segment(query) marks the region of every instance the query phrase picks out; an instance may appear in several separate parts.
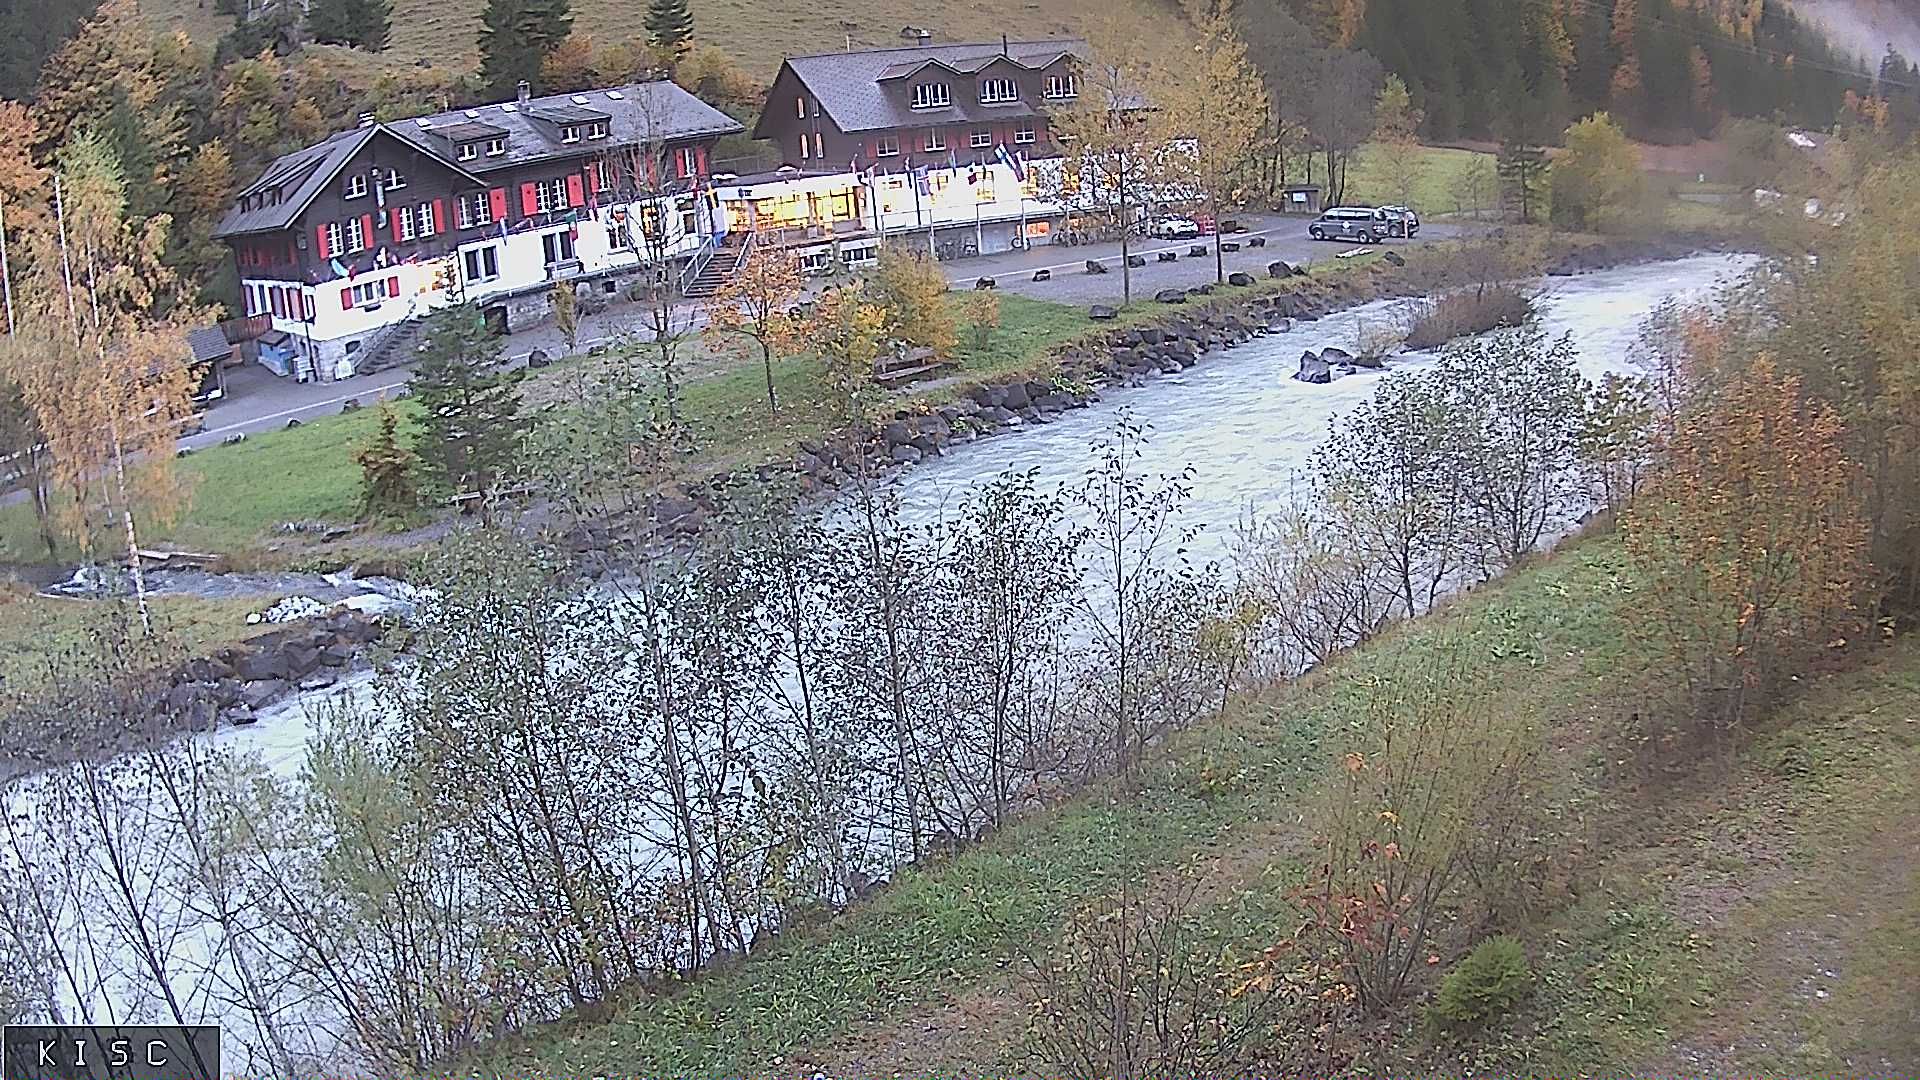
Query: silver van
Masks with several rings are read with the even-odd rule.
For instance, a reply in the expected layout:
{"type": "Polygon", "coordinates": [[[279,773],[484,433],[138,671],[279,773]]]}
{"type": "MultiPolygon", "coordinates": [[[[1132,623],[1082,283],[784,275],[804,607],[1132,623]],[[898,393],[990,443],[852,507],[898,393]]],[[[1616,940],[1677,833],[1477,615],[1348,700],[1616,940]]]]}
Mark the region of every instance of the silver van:
{"type": "Polygon", "coordinates": [[[1389,236],[1392,230],[1388,217],[1382,209],[1368,207],[1335,207],[1325,211],[1309,226],[1309,235],[1316,240],[1341,240],[1365,242],[1382,242],[1389,236]]]}

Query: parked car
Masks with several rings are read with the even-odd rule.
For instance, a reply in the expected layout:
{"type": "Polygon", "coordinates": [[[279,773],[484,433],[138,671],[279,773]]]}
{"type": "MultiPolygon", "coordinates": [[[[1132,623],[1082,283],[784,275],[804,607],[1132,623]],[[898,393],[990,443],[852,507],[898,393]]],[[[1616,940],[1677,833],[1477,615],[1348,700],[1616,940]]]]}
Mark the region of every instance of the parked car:
{"type": "Polygon", "coordinates": [[[1316,240],[1341,240],[1365,242],[1382,242],[1390,235],[1391,227],[1385,211],[1378,208],[1364,207],[1335,207],[1325,211],[1309,226],[1309,235],[1316,240]]]}
{"type": "Polygon", "coordinates": [[[1417,236],[1420,226],[1420,222],[1416,213],[1406,206],[1389,205],[1380,208],[1387,216],[1390,227],[1391,235],[1410,238],[1417,236]]]}
{"type": "Polygon", "coordinates": [[[1202,231],[1198,223],[1189,218],[1173,216],[1167,216],[1150,220],[1145,231],[1149,237],[1160,239],[1186,239],[1199,237],[1202,231]]]}

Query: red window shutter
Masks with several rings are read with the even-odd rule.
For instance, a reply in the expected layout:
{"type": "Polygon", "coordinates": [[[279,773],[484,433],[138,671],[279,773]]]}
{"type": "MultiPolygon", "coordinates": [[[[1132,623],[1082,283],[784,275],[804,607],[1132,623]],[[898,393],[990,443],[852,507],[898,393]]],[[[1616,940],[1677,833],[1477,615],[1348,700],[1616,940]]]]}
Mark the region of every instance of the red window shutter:
{"type": "Polygon", "coordinates": [[[285,317],[285,303],[283,290],[279,287],[275,287],[272,292],[271,303],[272,313],[277,317],[285,317]]]}
{"type": "Polygon", "coordinates": [[[397,298],[400,294],[399,280],[397,276],[390,276],[386,281],[386,296],[393,298],[397,298]]]}
{"type": "Polygon", "coordinates": [[[491,218],[495,221],[504,221],[507,216],[507,197],[505,188],[496,188],[489,191],[489,205],[491,218]]]}
{"type": "Polygon", "coordinates": [[[333,253],[328,247],[328,226],[323,224],[316,227],[317,243],[316,250],[318,257],[323,259],[331,257],[333,253]]]}
{"type": "Polygon", "coordinates": [[[520,188],[523,217],[530,217],[538,212],[538,204],[535,184],[531,182],[526,182],[521,184],[520,188]]]}
{"type": "Polygon", "coordinates": [[[362,215],[361,222],[362,226],[361,233],[364,242],[368,248],[374,247],[375,241],[375,234],[373,230],[373,219],[371,214],[362,215]]]}
{"type": "Polygon", "coordinates": [[[588,166],[584,171],[589,192],[597,194],[600,190],[599,171],[599,164],[595,163],[588,166]]]}
{"type": "Polygon", "coordinates": [[[351,287],[341,289],[341,302],[343,310],[351,310],[353,306],[353,291],[351,287]]]}
{"type": "Polygon", "coordinates": [[[397,243],[403,242],[403,238],[400,226],[400,214],[396,210],[390,214],[391,224],[391,233],[393,241],[397,243]]]}
{"type": "Polygon", "coordinates": [[[436,234],[445,230],[447,221],[444,199],[434,199],[433,204],[434,230],[436,234]]]}
{"type": "Polygon", "coordinates": [[[566,177],[569,206],[575,208],[583,206],[585,202],[582,177],[576,174],[566,177]]]}
{"type": "Polygon", "coordinates": [[[707,152],[706,147],[696,147],[696,175],[703,176],[707,175],[708,165],[707,152]]]}

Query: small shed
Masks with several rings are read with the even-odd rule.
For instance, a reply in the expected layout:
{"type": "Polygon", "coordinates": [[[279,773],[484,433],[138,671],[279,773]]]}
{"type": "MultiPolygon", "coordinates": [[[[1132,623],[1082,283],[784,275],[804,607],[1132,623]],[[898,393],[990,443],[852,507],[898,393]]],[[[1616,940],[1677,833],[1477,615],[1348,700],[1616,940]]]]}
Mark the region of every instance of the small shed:
{"type": "Polygon", "coordinates": [[[197,403],[208,404],[224,396],[224,368],[234,352],[234,347],[228,340],[226,334],[218,325],[191,329],[187,335],[187,344],[190,356],[188,362],[197,379],[193,397],[197,403]]]}
{"type": "Polygon", "coordinates": [[[1318,215],[1322,210],[1322,190],[1319,185],[1305,184],[1303,185],[1288,185],[1281,188],[1279,203],[1274,209],[1279,212],[1289,214],[1318,215]]]}
{"type": "Polygon", "coordinates": [[[257,339],[257,357],[259,362],[277,375],[285,377],[292,375],[296,367],[297,348],[291,336],[280,330],[270,330],[257,339]]]}

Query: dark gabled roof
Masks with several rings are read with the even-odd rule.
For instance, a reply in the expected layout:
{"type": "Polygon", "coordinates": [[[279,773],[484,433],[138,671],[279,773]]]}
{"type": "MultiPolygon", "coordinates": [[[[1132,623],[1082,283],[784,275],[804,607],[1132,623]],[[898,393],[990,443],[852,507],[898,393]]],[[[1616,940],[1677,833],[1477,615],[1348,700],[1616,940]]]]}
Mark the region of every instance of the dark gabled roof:
{"type": "Polygon", "coordinates": [[[669,81],[656,81],[613,88],[532,98],[525,102],[511,101],[399,121],[389,125],[397,134],[450,161],[455,153],[452,143],[468,140],[444,137],[462,124],[476,122],[504,129],[509,144],[502,155],[485,155],[462,165],[476,175],[544,159],[586,156],[608,146],[629,146],[742,132],[741,124],[669,81]],[[604,120],[610,129],[606,138],[563,144],[552,124],[604,120]]]}
{"type": "Polygon", "coordinates": [[[287,229],[368,142],[384,134],[432,157],[478,187],[486,184],[480,174],[539,160],[586,156],[608,146],[627,146],[740,132],[743,126],[671,82],[659,81],[603,90],[487,105],[348,130],[274,160],[241,194],[213,234],[216,238],[287,229]],[[608,138],[563,144],[551,126],[556,115],[569,118],[564,122],[604,120],[609,124],[608,138]],[[508,140],[506,152],[462,163],[456,157],[458,144],[503,136],[508,140]],[[278,188],[278,200],[248,210],[251,197],[278,188]]]}
{"type": "Polygon", "coordinates": [[[225,333],[217,326],[196,328],[189,331],[186,338],[193,362],[207,362],[223,359],[231,355],[233,347],[227,340],[225,333]]]}
{"type": "MultiPolygon", "coordinates": [[[[931,67],[959,77],[974,74],[1000,60],[1028,70],[1040,70],[1070,55],[1086,56],[1086,44],[1078,39],[1057,38],[1032,41],[982,43],[915,46],[791,57],[785,61],[785,68],[792,71],[841,130],[851,132],[968,122],[1038,114],[1037,103],[1026,102],[980,105],[976,95],[955,87],[950,107],[915,110],[894,99],[898,94],[887,85],[931,67]]],[[[771,134],[756,128],[756,138],[771,134]]]]}

